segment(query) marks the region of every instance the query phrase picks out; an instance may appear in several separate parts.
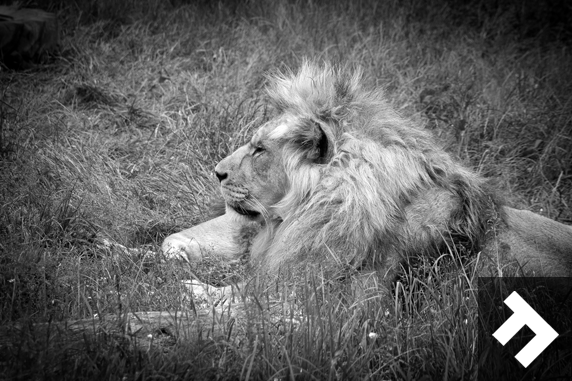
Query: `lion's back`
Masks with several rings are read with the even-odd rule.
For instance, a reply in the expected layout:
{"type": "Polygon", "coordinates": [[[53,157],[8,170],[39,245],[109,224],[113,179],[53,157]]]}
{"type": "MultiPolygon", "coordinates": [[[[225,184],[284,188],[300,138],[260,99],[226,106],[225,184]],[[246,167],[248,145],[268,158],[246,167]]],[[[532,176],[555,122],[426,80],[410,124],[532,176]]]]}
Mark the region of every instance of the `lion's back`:
{"type": "Polygon", "coordinates": [[[520,270],[529,275],[550,276],[572,276],[572,227],[547,218],[526,210],[519,210],[504,206],[505,222],[498,232],[491,234],[486,246],[486,253],[490,256],[499,256],[516,261],[520,270]]]}

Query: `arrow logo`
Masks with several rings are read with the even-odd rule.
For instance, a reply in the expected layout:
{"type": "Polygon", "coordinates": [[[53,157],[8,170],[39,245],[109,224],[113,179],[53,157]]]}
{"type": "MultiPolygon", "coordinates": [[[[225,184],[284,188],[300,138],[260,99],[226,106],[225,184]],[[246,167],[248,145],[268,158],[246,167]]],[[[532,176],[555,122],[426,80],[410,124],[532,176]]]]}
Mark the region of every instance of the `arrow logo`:
{"type": "Polygon", "coordinates": [[[496,338],[503,346],[515,336],[520,329],[526,325],[535,333],[534,338],[514,357],[526,368],[533,361],[558,337],[558,333],[514,290],[503,302],[513,311],[513,315],[499,328],[491,335],[496,338]]]}

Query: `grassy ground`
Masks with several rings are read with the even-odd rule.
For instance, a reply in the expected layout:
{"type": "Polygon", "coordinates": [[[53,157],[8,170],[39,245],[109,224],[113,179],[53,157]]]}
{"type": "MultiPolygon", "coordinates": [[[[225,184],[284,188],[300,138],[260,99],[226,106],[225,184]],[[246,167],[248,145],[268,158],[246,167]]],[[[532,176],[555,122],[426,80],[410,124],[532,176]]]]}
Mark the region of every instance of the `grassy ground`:
{"type": "MultiPolygon", "coordinates": [[[[320,290],[320,283],[309,278],[301,308],[309,312],[298,331],[270,335],[262,331],[239,340],[208,339],[194,344],[179,340],[163,350],[136,348],[125,338],[108,335],[52,345],[28,323],[82,318],[134,311],[188,309],[179,281],[189,276],[185,270],[154,257],[116,255],[96,243],[104,237],[129,247],[156,250],[165,236],[207,218],[209,203],[219,195],[211,172],[218,161],[238,146],[267,118],[263,74],[274,68],[296,67],[304,57],[362,65],[372,85],[384,86],[394,107],[443,138],[453,152],[474,169],[496,179],[511,203],[564,222],[572,223],[572,70],[571,34],[566,23],[571,9],[550,7],[551,2],[504,2],[495,6],[492,1],[426,1],[380,2],[369,0],[347,2],[295,1],[196,2],[53,0],[49,8],[59,13],[62,29],[61,51],[42,65],[23,71],[0,70],[0,320],[5,326],[18,321],[22,330],[0,353],[0,378],[33,379],[340,379],[469,379],[477,369],[475,301],[470,274],[451,275],[434,268],[419,308],[401,313],[418,302],[387,304],[375,298],[364,305],[341,305],[325,294],[321,305],[314,302],[313,291],[320,290]]],[[[415,274],[409,274],[409,283],[421,282],[415,274]]]]}

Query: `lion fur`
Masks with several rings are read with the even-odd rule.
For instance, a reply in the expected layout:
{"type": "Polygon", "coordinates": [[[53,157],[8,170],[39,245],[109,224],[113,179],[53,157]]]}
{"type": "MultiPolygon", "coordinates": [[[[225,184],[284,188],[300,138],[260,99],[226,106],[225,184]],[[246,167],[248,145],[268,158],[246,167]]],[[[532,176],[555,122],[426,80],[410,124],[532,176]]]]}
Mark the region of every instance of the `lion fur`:
{"type": "MultiPolygon", "coordinates": [[[[499,275],[504,262],[514,264],[517,270],[526,267],[534,274],[572,276],[572,227],[531,213],[510,208],[503,204],[487,181],[452,157],[436,142],[430,132],[417,127],[409,120],[400,116],[387,101],[382,91],[366,89],[361,71],[343,67],[305,62],[297,72],[277,73],[269,77],[268,95],[278,114],[287,116],[288,123],[270,132],[270,139],[283,139],[280,154],[289,185],[285,195],[259,225],[254,224],[245,217],[237,218],[228,212],[220,218],[217,227],[229,227],[217,230],[218,240],[236,240],[237,249],[249,247],[252,265],[270,275],[285,267],[306,267],[310,265],[390,272],[392,267],[414,256],[434,256],[446,250],[483,255],[494,266],[491,275],[499,275]],[[245,238],[252,238],[252,245],[244,244],[245,238]],[[235,224],[244,224],[244,229],[236,228],[235,224]]],[[[185,243],[198,237],[201,247],[209,244],[195,227],[166,238],[163,251],[186,251],[187,256],[197,258],[185,243]]]]}

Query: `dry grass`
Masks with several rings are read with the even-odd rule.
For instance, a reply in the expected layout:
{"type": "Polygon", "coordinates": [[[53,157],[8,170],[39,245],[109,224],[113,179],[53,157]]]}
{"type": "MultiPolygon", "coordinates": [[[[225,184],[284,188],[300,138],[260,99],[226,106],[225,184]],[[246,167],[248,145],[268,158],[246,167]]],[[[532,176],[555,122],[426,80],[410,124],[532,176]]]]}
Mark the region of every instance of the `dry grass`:
{"type": "Polygon", "coordinates": [[[418,379],[423,375],[445,379],[469,379],[476,369],[474,297],[471,274],[454,275],[433,267],[433,276],[407,275],[404,284],[427,283],[421,294],[407,291],[394,302],[375,298],[363,303],[340,304],[311,273],[298,301],[305,316],[300,329],[272,334],[269,328],[236,340],[177,341],[163,351],[137,349],[128,340],[109,335],[87,338],[80,344],[45,345],[48,339],[36,334],[28,322],[66,320],[127,311],[188,309],[179,281],[188,276],[185,270],[155,258],[121,256],[96,244],[103,237],[131,247],[155,250],[166,235],[208,218],[208,204],[219,196],[212,174],[215,163],[241,144],[269,115],[264,96],[264,73],[275,68],[296,67],[303,57],[360,64],[373,85],[383,86],[396,109],[440,135],[459,158],[483,174],[496,178],[512,203],[570,224],[572,217],[572,57],[566,43],[571,37],[560,12],[541,7],[538,24],[529,22],[531,4],[514,1],[495,8],[485,1],[327,2],[315,1],[172,2],[54,1],[50,3],[62,22],[62,50],[45,64],[22,72],[0,71],[0,322],[25,322],[18,340],[5,345],[0,357],[1,378],[90,379],[418,379]]]}

